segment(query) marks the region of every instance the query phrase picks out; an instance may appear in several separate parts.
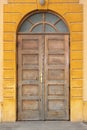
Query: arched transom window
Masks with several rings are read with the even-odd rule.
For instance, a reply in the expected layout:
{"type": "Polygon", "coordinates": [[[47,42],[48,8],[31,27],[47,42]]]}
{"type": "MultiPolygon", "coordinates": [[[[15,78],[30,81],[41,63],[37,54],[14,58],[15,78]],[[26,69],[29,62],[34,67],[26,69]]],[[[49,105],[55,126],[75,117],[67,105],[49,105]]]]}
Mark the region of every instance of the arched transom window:
{"type": "Polygon", "coordinates": [[[21,25],[18,32],[29,33],[69,33],[68,27],[67,26],[61,17],[58,16],[49,12],[38,12],[36,13],[31,15],[24,20],[21,25]]]}

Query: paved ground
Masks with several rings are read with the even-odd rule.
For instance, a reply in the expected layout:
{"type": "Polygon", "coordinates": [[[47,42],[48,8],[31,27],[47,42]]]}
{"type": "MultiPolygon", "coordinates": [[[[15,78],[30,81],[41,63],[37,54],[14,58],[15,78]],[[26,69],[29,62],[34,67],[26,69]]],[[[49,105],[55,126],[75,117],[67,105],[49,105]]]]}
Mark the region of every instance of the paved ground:
{"type": "Polygon", "coordinates": [[[22,122],[10,123],[0,123],[0,130],[87,130],[87,123],[78,122],[76,123],[65,121],[26,121],[24,122],[23,120],[22,122]]]}

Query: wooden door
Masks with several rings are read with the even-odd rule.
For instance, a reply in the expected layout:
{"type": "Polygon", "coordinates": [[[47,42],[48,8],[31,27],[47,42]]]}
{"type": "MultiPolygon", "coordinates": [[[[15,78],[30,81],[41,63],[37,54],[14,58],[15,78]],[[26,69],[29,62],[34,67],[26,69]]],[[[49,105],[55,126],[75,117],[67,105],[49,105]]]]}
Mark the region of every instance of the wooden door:
{"type": "Polygon", "coordinates": [[[44,66],[45,70],[45,119],[48,120],[68,120],[69,118],[69,100],[68,102],[69,96],[69,36],[65,35],[46,35],[45,38],[45,62],[44,66]]]}
{"type": "Polygon", "coordinates": [[[43,36],[37,35],[19,35],[18,38],[18,120],[42,120],[43,118],[43,99],[42,86],[41,77],[40,77],[42,73],[42,63],[43,63],[42,59],[43,54],[42,47],[43,39],[42,41],[43,36]]]}
{"type": "Polygon", "coordinates": [[[69,96],[69,40],[69,36],[65,35],[19,35],[18,38],[18,120],[68,120],[69,118],[69,100],[68,102],[69,96]]]}

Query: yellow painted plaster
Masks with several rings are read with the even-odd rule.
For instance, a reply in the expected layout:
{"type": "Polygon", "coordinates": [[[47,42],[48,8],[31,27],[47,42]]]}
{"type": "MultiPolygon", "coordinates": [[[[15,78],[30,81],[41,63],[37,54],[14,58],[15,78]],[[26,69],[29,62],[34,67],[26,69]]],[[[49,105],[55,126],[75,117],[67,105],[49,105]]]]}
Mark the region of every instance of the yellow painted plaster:
{"type": "Polygon", "coordinates": [[[2,120],[2,107],[3,105],[2,106],[3,102],[3,4],[6,4],[7,2],[7,0],[0,0],[0,123],[2,120]]]}
{"type": "Polygon", "coordinates": [[[83,117],[82,119],[83,115],[83,113],[82,108],[83,110],[83,104],[82,99],[78,98],[79,99],[72,98],[71,101],[71,121],[83,121],[83,117]]]}
{"type": "Polygon", "coordinates": [[[82,90],[83,92],[83,66],[80,61],[83,61],[83,28],[83,8],[81,4],[79,4],[79,0],[48,0],[50,1],[46,0],[46,4],[44,6],[40,6],[39,3],[39,1],[34,0],[33,4],[31,0],[26,0],[23,7],[23,0],[20,0],[20,2],[19,4],[17,0],[9,0],[9,4],[5,5],[4,6],[4,23],[5,21],[4,28],[4,46],[3,51],[4,49],[4,69],[3,76],[4,80],[3,87],[3,100],[4,98],[3,105],[3,114],[2,121],[16,121],[17,114],[16,113],[16,86],[17,88],[16,83],[16,31],[19,24],[19,23],[25,15],[35,10],[40,10],[44,9],[46,10],[48,9],[53,11],[62,16],[66,21],[69,27],[70,31],[70,91],[70,120],[73,121],[82,121],[83,119],[83,103],[82,99],[83,95],[82,90]],[[80,64],[77,68],[78,63],[79,61],[80,63],[80,64]],[[74,4],[71,2],[75,2],[74,4]],[[78,90],[78,95],[77,93],[78,90]],[[11,107],[11,112],[10,110],[11,107]],[[73,9],[74,7],[74,11],[73,9]]]}
{"type": "Polygon", "coordinates": [[[0,4],[0,121],[1,123],[2,114],[2,110],[1,112],[2,108],[3,94],[3,85],[2,87],[3,83],[3,6],[4,5],[0,4]]]}
{"type": "Polygon", "coordinates": [[[3,65],[2,63],[3,59],[2,60],[3,56],[3,5],[1,3],[0,8],[0,19],[1,17],[0,24],[0,103],[2,100],[2,76],[3,78],[2,73],[3,67],[2,69],[3,65]]]}
{"type": "Polygon", "coordinates": [[[84,42],[83,45],[83,51],[84,49],[83,54],[83,120],[87,122],[87,0],[80,0],[80,3],[82,3],[84,8],[83,7],[84,13],[83,11],[84,16],[83,14],[84,20],[83,24],[84,22],[83,26],[84,25],[83,27],[84,31],[83,35],[84,33],[83,38],[84,42]]]}
{"type": "Polygon", "coordinates": [[[83,100],[86,101],[87,101],[87,0],[80,0],[80,2],[84,4],[84,16],[83,14],[84,18],[84,25],[83,23],[84,27],[83,25],[84,29],[84,33],[83,38],[84,36],[84,42],[83,47],[84,51],[83,55],[84,59],[82,60],[84,60],[83,64],[84,68],[84,80],[83,84],[84,88],[83,93],[83,100]]]}
{"type": "Polygon", "coordinates": [[[87,122],[87,102],[85,100],[83,103],[83,121],[86,122],[87,122]]]}

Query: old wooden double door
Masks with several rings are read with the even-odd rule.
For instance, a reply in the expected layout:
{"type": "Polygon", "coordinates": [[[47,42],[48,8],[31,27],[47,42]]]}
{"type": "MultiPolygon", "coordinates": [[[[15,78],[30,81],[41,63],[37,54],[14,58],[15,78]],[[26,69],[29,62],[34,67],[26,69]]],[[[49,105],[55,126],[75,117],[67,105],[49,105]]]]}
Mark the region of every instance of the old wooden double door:
{"type": "Polygon", "coordinates": [[[18,120],[69,120],[69,36],[67,35],[18,35],[18,120]]]}

